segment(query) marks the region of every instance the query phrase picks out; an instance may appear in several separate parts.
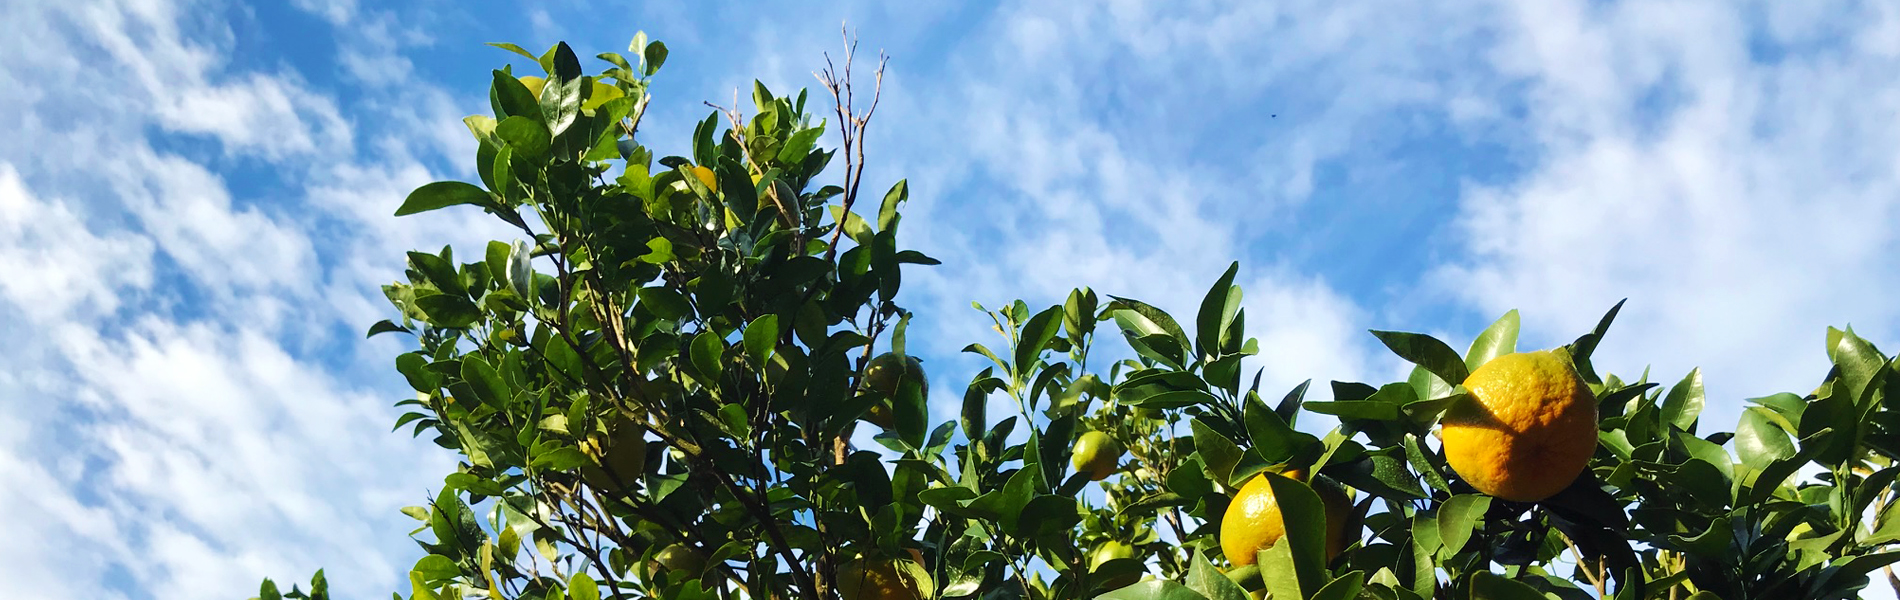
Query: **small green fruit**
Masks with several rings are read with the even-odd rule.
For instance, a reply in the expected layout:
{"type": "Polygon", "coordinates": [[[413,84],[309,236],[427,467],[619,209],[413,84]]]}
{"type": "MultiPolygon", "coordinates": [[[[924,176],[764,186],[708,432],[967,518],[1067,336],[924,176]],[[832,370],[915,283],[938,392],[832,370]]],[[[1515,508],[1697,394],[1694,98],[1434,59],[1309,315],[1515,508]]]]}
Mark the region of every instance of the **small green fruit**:
{"type": "Polygon", "coordinates": [[[1072,459],[1072,467],[1079,473],[1085,473],[1094,481],[1104,480],[1115,471],[1124,449],[1121,445],[1105,433],[1098,431],[1090,431],[1080,436],[1074,448],[1072,459]]]}

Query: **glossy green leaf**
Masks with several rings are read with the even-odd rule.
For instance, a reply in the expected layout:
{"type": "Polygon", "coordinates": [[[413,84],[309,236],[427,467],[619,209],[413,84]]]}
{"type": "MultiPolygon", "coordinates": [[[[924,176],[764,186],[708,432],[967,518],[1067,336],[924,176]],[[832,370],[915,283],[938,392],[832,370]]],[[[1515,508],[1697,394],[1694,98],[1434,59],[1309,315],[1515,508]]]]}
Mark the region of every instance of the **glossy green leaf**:
{"type": "Polygon", "coordinates": [[[575,572],[569,581],[568,590],[568,596],[570,600],[600,600],[600,592],[596,582],[586,572],[575,572]]]}
{"type": "Polygon", "coordinates": [[[1466,353],[1464,361],[1468,371],[1474,371],[1487,362],[1495,357],[1516,352],[1519,329],[1519,315],[1517,309],[1512,309],[1499,318],[1475,338],[1466,353]]]}
{"type": "Polygon", "coordinates": [[[1352,600],[1359,597],[1364,585],[1364,576],[1362,571],[1350,571],[1334,579],[1316,592],[1310,599],[1315,600],[1352,600]]]}
{"type": "Polygon", "coordinates": [[[396,211],[394,216],[405,216],[456,205],[472,204],[477,205],[489,204],[491,200],[489,193],[476,186],[466,183],[454,181],[441,181],[424,185],[411,192],[396,211]]]}
{"type": "Polygon", "coordinates": [[[1254,449],[1271,465],[1287,461],[1302,447],[1317,444],[1319,440],[1310,434],[1294,430],[1255,396],[1250,396],[1243,407],[1243,418],[1254,449]]]}
{"type": "Polygon", "coordinates": [[[898,208],[908,199],[908,189],[907,180],[899,180],[885,195],[879,209],[877,227],[879,231],[887,231],[892,229],[897,223],[899,216],[898,208]]]}
{"type": "Polygon", "coordinates": [[[1757,406],[1744,409],[1737,427],[1734,440],[1737,453],[1743,463],[1753,469],[1765,469],[1775,461],[1794,456],[1795,450],[1787,432],[1773,422],[1775,414],[1771,409],[1757,406]]]}
{"type": "Polygon", "coordinates": [[[1425,369],[1451,385],[1460,385],[1469,373],[1462,358],[1446,344],[1429,335],[1403,332],[1372,330],[1373,334],[1396,355],[1425,369]]]}
{"type": "Polygon", "coordinates": [[[772,357],[775,350],[779,333],[778,314],[768,314],[755,319],[745,327],[743,341],[748,359],[753,365],[765,365],[772,357]]]}
{"type": "Polygon", "coordinates": [[[1660,408],[1660,417],[1664,423],[1672,424],[1678,428],[1687,431],[1694,431],[1693,427],[1705,404],[1704,390],[1700,371],[1699,368],[1693,370],[1667,393],[1660,408]]]}
{"type": "Polygon", "coordinates": [[[1191,564],[1186,580],[1187,587],[1210,600],[1250,600],[1250,597],[1245,590],[1210,563],[1204,555],[1194,551],[1191,558],[1191,564]]]}
{"type": "Polygon", "coordinates": [[[721,377],[723,370],[723,353],[726,347],[725,342],[714,332],[701,332],[692,339],[691,346],[691,354],[690,359],[695,369],[711,381],[716,381],[721,377]]]}
{"type": "Polygon", "coordinates": [[[1473,533],[1473,529],[1481,524],[1484,515],[1490,505],[1491,497],[1480,494],[1462,494],[1450,497],[1440,508],[1437,517],[1437,526],[1442,550],[1441,555],[1448,557],[1460,552],[1473,533]]]}
{"type": "Polygon", "coordinates": [[[481,403],[497,408],[503,408],[511,397],[510,388],[506,384],[497,370],[479,354],[467,354],[461,360],[461,376],[481,403]]]}
{"type": "Polygon", "coordinates": [[[638,295],[641,303],[647,310],[655,315],[664,319],[683,319],[693,315],[693,307],[684,295],[674,289],[663,287],[646,287],[639,289],[638,295]]]}
{"type": "Polygon", "coordinates": [[[1199,359],[1206,360],[1218,354],[1221,336],[1234,319],[1242,298],[1241,290],[1232,284],[1240,266],[1237,260],[1230,265],[1204,297],[1196,319],[1197,329],[1196,347],[1200,354],[1199,359]]]}
{"type": "Polygon", "coordinates": [[[1097,596],[1097,600],[1209,600],[1204,596],[1182,584],[1171,581],[1151,579],[1144,581],[1097,596]]]}
{"type": "Polygon", "coordinates": [[[1019,381],[1024,377],[1052,339],[1060,333],[1061,323],[1061,306],[1051,306],[1030,317],[1023,327],[1020,341],[1014,352],[1016,374],[1019,381]]]}

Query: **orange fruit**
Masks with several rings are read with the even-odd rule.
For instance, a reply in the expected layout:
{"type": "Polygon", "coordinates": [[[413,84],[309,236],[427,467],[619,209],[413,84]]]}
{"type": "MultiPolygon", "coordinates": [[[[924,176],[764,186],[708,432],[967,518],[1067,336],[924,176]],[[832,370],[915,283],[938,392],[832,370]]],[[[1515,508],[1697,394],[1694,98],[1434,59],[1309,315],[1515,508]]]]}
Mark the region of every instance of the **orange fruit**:
{"type": "Polygon", "coordinates": [[[1508,354],[1490,360],[1471,373],[1463,384],[1471,396],[1447,409],[1441,421],[1441,440],[1447,462],[1463,479],[1482,493],[1511,501],[1542,501],[1570,485],[1586,467],[1598,443],[1596,397],[1574,368],[1567,350],[1558,349],[1535,352],[1508,354]]]}
{"type": "MultiPolygon", "coordinates": [[[[1282,512],[1265,475],[1254,477],[1238,491],[1223,516],[1220,531],[1220,541],[1223,552],[1235,566],[1255,565],[1258,552],[1282,539],[1285,534],[1282,512]]],[[[1353,540],[1346,528],[1346,521],[1353,507],[1342,486],[1323,476],[1310,484],[1323,502],[1327,534],[1326,555],[1328,562],[1343,551],[1353,540]]],[[[1292,468],[1281,475],[1306,483],[1306,472],[1292,468]]]]}

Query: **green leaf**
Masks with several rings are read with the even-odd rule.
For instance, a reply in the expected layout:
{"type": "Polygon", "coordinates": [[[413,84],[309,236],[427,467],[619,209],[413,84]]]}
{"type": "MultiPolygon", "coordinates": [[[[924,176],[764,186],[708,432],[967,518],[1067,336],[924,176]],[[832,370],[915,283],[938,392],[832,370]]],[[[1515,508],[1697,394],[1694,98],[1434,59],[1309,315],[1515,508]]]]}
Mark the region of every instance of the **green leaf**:
{"type": "Polygon", "coordinates": [[[532,250],[525,240],[516,240],[510,248],[505,275],[509,289],[522,299],[529,300],[537,297],[534,274],[531,261],[532,250]]]}
{"type": "Polygon", "coordinates": [[[724,341],[716,333],[709,331],[704,331],[695,336],[691,343],[691,360],[694,367],[711,382],[719,379],[722,373],[722,354],[726,347],[724,341]]]}
{"type": "Polygon", "coordinates": [[[899,180],[887,193],[882,202],[880,207],[877,227],[879,231],[889,231],[895,226],[899,218],[899,206],[908,199],[908,191],[907,180],[899,180]]]}
{"type": "Polygon", "coordinates": [[[1128,402],[1132,406],[1151,409],[1173,409],[1199,405],[1212,405],[1218,402],[1218,398],[1207,392],[1199,390],[1178,390],[1156,393],[1128,402]]]}
{"type": "Polygon", "coordinates": [[[583,90],[589,87],[586,79],[582,74],[577,58],[564,41],[556,45],[553,58],[553,67],[539,99],[539,106],[550,135],[560,136],[574,124],[580,112],[583,90]]]}
{"type": "Polygon", "coordinates": [[[461,574],[460,569],[451,558],[438,554],[431,554],[423,557],[412,567],[411,573],[420,575],[424,582],[431,584],[455,578],[461,574]]]}
{"type": "Polygon", "coordinates": [[[893,400],[893,417],[900,436],[914,448],[924,448],[929,418],[927,403],[928,390],[922,381],[915,377],[901,377],[896,396],[893,400]]]}
{"type": "Polygon", "coordinates": [[[1705,401],[1703,381],[1698,367],[1684,377],[1682,381],[1672,388],[1665,397],[1659,412],[1662,422],[1672,424],[1685,431],[1694,431],[1693,426],[1704,406],[1705,401]]]}
{"type": "Polygon", "coordinates": [[[763,366],[772,358],[776,345],[776,341],[779,333],[778,318],[777,314],[769,314],[759,317],[745,327],[743,341],[748,358],[754,365],[763,366]]]}
{"type": "Polygon", "coordinates": [[[1900,502],[1889,502],[1876,517],[1875,524],[1859,541],[1862,546],[1877,546],[1900,541],[1900,502]]]}
{"type": "Polygon", "coordinates": [[[365,337],[368,338],[383,333],[400,332],[409,333],[408,329],[396,324],[389,320],[382,320],[371,326],[365,337]]]}
{"type": "Polygon", "coordinates": [[[1289,546],[1292,558],[1292,565],[1302,591],[1317,591],[1327,580],[1325,548],[1327,539],[1325,508],[1317,493],[1306,484],[1272,473],[1265,473],[1267,480],[1280,508],[1285,528],[1285,537],[1274,546],[1289,546]]]}
{"type": "Polygon", "coordinates": [[[1463,359],[1446,344],[1429,335],[1403,332],[1372,330],[1375,336],[1397,355],[1425,369],[1449,384],[1455,386],[1461,384],[1469,373],[1463,359]]]}
{"type": "Polygon", "coordinates": [[[1480,571],[1472,574],[1471,587],[1473,600],[1544,600],[1545,596],[1530,585],[1485,571],[1480,571]]]}
{"type": "Polygon", "coordinates": [[[1471,536],[1474,527],[1479,524],[1489,507],[1491,497],[1479,494],[1462,494],[1451,497],[1440,508],[1437,520],[1439,535],[1442,545],[1442,556],[1449,557],[1460,551],[1471,536]]]}
{"type": "Polygon", "coordinates": [[[539,120],[521,116],[511,116],[501,120],[496,129],[496,135],[507,143],[518,156],[538,161],[545,157],[550,147],[551,135],[547,126],[539,120]]]}
{"type": "Polygon", "coordinates": [[[822,137],[825,129],[822,125],[803,129],[792,134],[778,152],[777,159],[780,163],[795,164],[804,160],[806,156],[810,154],[817,141],[822,137]]]}
{"type": "Polygon", "coordinates": [[[538,61],[538,57],[515,44],[509,43],[488,43],[487,45],[511,51],[527,58],[532,61],[538,61]]]}
{"type": "Polygon", "coordinates": [[[1222,482],[1229,481],[1235,466],[1241,458],[1243,451],[1234,442],[1211,427],[1200,418],[1196,418],[1190,422],[1195,447],[1205,462],[1208,479],[1222,482]]]}
{"type": "Polygon", "coordinates": [[[467,291],[463,286],[454,266],[442,257],[433,254],[412,251],[407,253],[407,261],[410,268],[420,273],[432,284],[443,293],[458,296],[467,296],[467,291]]]}
{"type": "Polygon", "coordinates": [[[1431,487],[1443,492],[1450,493],[1451,489],[1448,481],[1438,469],[1436,465],[1441,461],[1434,461],[1435,456],[1428,455],[1428,450],[1414,434],[1406,433],[1404,440],[1407,458],[1413,469],[1420,473],[1431,487]]]}
{"type": "Polygon", "coordinates": [[[1718,517],[1712,521],[1704,531],[1696,536],[1668,535],[1667,539],[1676,547],[1689,553],[1706,556],[1719,556],[1728,551],[1732,538],[1732,529],[1729,517],[1718,517]]]}
{"type": "Polygon", "coordinates": [[[645,46],[642,52],[645,68],[645,74],[650,77],[657,73],[668,57],[668,50],[662,42],[654,41],[645,46]]]}
{"type": "Polygon", "coordinates": [[[466,328],[481,319],[482,314],[480,308],[471,300],[464,296],[444,294],[433,294],[416,298],[415,302],[417,307],[428,319],[429,324],[446,329],[457,329],[466,328]]]}
{"type": "Polygon", "coordinates": [[[1304,402],[1305,409],[1315,413],[1332,415],[1352,419],[1388,421],[1397,419],[1400,413],[1398,405],[1381,402],[1361,401],[1337,402],[1325,401],[1304,402]]]}
{"type": "Polygon", "coordinates": [[[1846,387],[1847,396],[1853,403],[1858,404],[1886,360],[1874,346],[1852,332],[1850,327],[1834,346],[1832,355],[1836,366],[1840,368],[1840,380],[1846,387]]]}
{"type": "Polygon", "coordinates": [[[692,306],[684,295],[673,289],[664,287],[646,287],[639,290],[638,295],[641,304],[645,306],[648,311],[663,319],[674,320],[690,317],[693,313],[692,306]]]}
{"type": "Polygon", "coordinates": [[[467,354],[461,360],[461,376],[468,384],[481,403],[498,408],[504,407],[511,395],[507,386],[498,371],[479,354],[467,354]]]}
{"type": "Polygon", "coordinates": [[[1208,600],[1205,596],[1179,583],[1167,580],[1150,579],[1097,596],[1097,600],[1208,600]]]}
{"type": "Polygon", "coordinates": [[[470,204],[477,205],[491,204],[491,197],[487,191],[468,183],[453,181],[440,181],[424,185],[411,192],[397,210],[394,216],[405,216],[456,205],[470,204]]]}
{"type": "Polygon", "coordinates": [[[498,119],[504,119],[509,116],[522,116],[538,121],[544,119],[535,94],[514,76],[501,70],[494,70],[490,94],[490,99],[498,119]]]}
{"type": "Polygon", "coordinates": [[[1573,363],[1586,382],[1596,384],[1601,382],[1592,365],[1591,358],[1596,347],[1600,342],[1627,299],[1618,302],[1602,317],[1593,331],[1581,336],[1568,346],[1573,363]]]}
{"type": "Polygon", "coordinates": [[[1199,359],[1204,361],[1219,354],[1221,335],[1233,321],[1242,299],[1240,288],[1232,284],[1240,265],[1237,261],[1232,263],[1203,298],[1196,321],[1197,329],[1196,346],[1200,354],[1199,359]]]}
{"type": "Polygon", "coordinates": [[[1211,600],[1251,600],[1247,592],[1218,569],[1200,552],[1191,552],[1192,562],[1186,581],[1188,588],[1211,600]]]}
{"type": "Polygon", "coordinates": [[[428,368],[429,362],[427,357],[419,352],[411,352],[398,355],[395,361],[398,372],[403,375],[415,390],[419,392],[432,392],[441,387],[440,377],[433,371],[428,368]]]}
{"type": "Polygon", "coordinates": [[[1465,364],[1468,371],[1475,371],[1486,362],[1498,356],[1515,353],[1520,323],[1519,314],[1516,309],[1512,309],[1499,318],[1474,339],[1465,356],[1465,364]]]}
{"type": "Polygon", "coordinates": [[[1027,375],[1038,358],[1053,338],[1060,333],[1062,314],[1061,306],[1051,306],[1029,318],[1024,326],[1017,346],[1014,350],[1015,372],[1018,381],[1022,381],[1027,375]]]}
{"type": "Polygon", "coordinates": [[[568,595],[571,600],[600,600],[600,592],[597,584],[586,572],[576,572],[570,579],[568,587],[568,595]]]}
{"type": "Polygon", "coordinates": [[[1737,453],[1742,462],[1751,468],[1758,470],[1765,469],[1775,461],[1794,456],[1796,452],[1787,432],[1772,421],[1778,415],[1768,408],[1756,406],[1745,409],[1738,424],[1734,440],[1737,453]]]}
{"type": "Polygon", "coordinates": [[[1292,458],[1301,447],[1318,443],[1318,439],[1310,434],[1294,430],[1254,395],[1250,395],[1243,409],[1243,419],[1255,450],[1270,464],[1282,463],[1292,458]]]}
{"type": "Polygon", "coordinates": [[[1364,572],[1355,570],[1346,573],[1334,579],[1312,596],[1312,600],[1352,600],[1358,597],[1364,586],[1364,572]]]}

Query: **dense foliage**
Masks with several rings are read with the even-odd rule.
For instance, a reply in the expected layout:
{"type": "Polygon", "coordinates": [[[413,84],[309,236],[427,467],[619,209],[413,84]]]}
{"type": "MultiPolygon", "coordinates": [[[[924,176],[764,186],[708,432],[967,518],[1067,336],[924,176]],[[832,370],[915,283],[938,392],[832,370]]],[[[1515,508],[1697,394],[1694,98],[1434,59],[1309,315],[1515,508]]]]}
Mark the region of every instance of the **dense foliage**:
{"type": "MultiPolygon", "coordinates": [[[[1372,332],[1416,368],[1407,382],[1330,382],[1332,401],[1305,401],[1309,386],[1266,392],[1241,363],[1256,352],[1230,267],[1186,322],[1142,301],[1076,289],[1061,306],[985,308],[1002,339],[966,348],[989,362],[979,373],[931,373],[968,384],[955,422],[930,423],[924,365],[903,355],[910,312],[899,303],[904,273],[937,262],[899,243],[908,186],[900,180],[872,204],[859,202],[869,110],[854,109],[849,72],[825,71],[824,111],[754,84],[750,118],[731,106],[697,124],[689,156],[657,157],[635,137],[666,47],[639,37],[627,57],[601,53],[604,71],[591,76],[564,43],[538,56],[506,44],[544,72],[494,71],[490,115],[469,116],[481,183],[436,182],[414,191],[396,213],[481,209],[522,232],[462,261],[450,250],[408,253],[407,280],[384,288],[401,317],[375,324],[369,333],[411,335],[418,345],[395,362],[416,393],[396,426],[461,454],[435,498],[405,511],[423,524],[413,535],[426,554],[410,571],[408,598],[1080,598],[1241,600],[1264,591],[1276,598],[1849,598],[1900,553],[1900,511],[1892,500],[1900,452],[1899,363],[1850,331],[1828,330],[1826,349],[1833,365],[1813,392],[1751,398],[1732,434],[1704,424],[1702,376],[1693,371],[1673,385],[1597,373],[1591,361],[1617,310],[1563,349],[1597,404],[1596,451],[1579,477],[1555,496],[1521,503],[1480,494],[1446,464],[1436,426],[1446,409],[1471,400],[1463,380],[1490,359],[1517,351],[1518,315],[1507,313],[1461,352],[1424,334],[1372,332]],[[1260,475],[1284,516],[1284,537],[1245,560],[1223,554],[1219,530],[1234,494],[1260,475]],[[1309,414],[1334,415],[1339,425],[1321,437],[1295,428],[1309,414]],[[875,427],[881,451],[849,446],[854,428],[875,427]],[[1016,414],[986,415],[991,398],[1008,398],[1016,414]],[[818,145],[830,127],[843,134],[840,150],[818,145]],[[821,186],[820,172],[840,161],[845,173],[821,186]],[[1343,548],[1324,547],[1336,522],[1343,548]],[[1327,519],[1330,492],[1342,511],[1327,519]]],[[[321,572],[311,589],[288,597],[326,597],[321,572]]]]}

